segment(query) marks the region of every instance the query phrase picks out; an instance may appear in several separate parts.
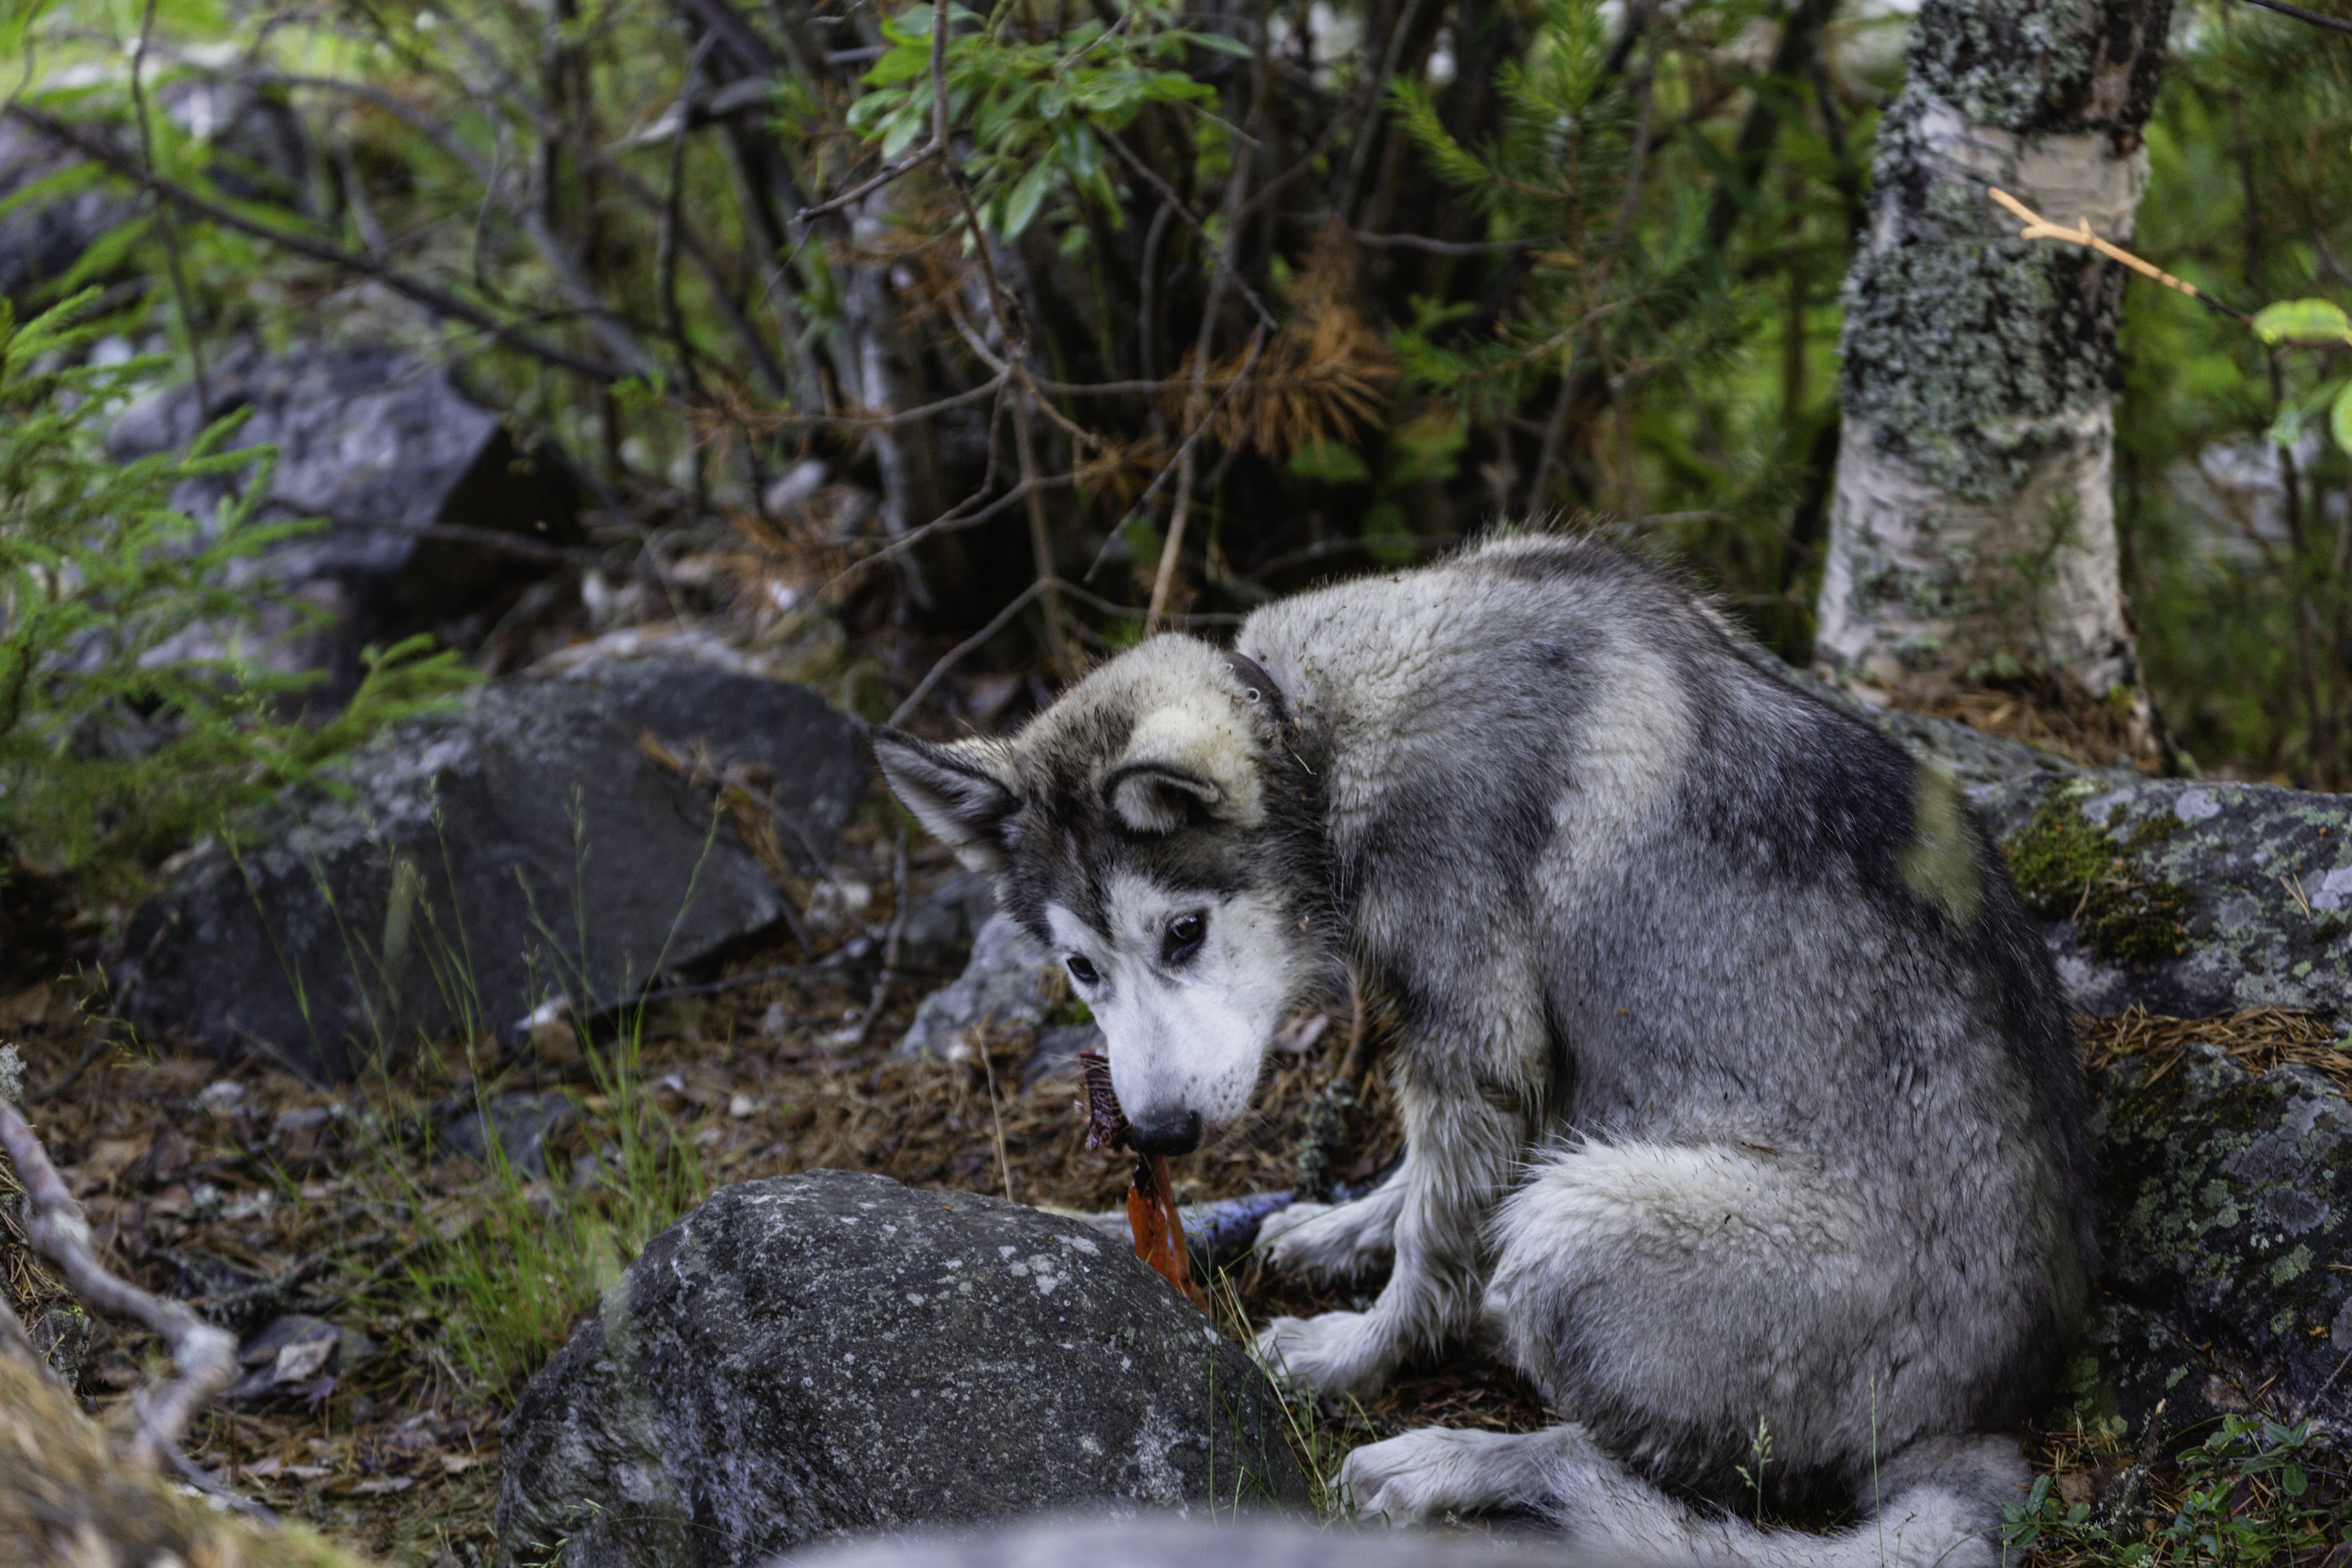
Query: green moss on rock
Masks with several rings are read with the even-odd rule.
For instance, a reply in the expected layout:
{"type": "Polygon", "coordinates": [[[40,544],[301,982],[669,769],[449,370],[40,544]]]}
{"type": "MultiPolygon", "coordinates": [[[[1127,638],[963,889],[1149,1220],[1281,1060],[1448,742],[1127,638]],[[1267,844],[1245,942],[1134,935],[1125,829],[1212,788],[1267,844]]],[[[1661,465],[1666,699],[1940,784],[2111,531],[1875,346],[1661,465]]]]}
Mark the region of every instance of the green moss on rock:
{"type": "Polygon", "coordinates": [[[2145,853],[2169,837],[2178,825],[2169,816],[2152,816],[2120,838],[2091,822],[2083,815],[2082,805],[2097,788],[2087,780],[2073,780],[2049,792],[2025,827],[2004,845],[2011,875],[2028,906],[2048,920],[2074,919],[2082,941],[2102,958],[2116,963],[2148,963],[2177,956],[2186,947],[2187,889],[2141,874],[2137,868],[2145,853]]]}

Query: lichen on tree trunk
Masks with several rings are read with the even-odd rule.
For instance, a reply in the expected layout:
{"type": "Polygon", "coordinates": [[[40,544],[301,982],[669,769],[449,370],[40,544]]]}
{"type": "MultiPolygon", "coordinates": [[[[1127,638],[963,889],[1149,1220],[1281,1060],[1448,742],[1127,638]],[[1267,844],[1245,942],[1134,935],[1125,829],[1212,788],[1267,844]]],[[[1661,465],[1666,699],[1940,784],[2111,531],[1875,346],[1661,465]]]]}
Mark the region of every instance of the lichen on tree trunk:
{"type": "Polygon", "coordinates": [[[1905,87],[1880,130],[1869,235],[1846,279],[1842,395],[1843,426],[1815,647],[1824,671],[1854,686],[1893,691],[2025,671],[2056,677],[2095,697],[2122,691],[2144,704],[2120,584],[2111,484],[2123,269],[2079,247],[2025,242],[1986,191],[1998,184],[2055,222],[2127,242],[2147,168],[2142,137],[2159,77],[2171,0],[1929,0],[1920,12],[1905,87]]]}

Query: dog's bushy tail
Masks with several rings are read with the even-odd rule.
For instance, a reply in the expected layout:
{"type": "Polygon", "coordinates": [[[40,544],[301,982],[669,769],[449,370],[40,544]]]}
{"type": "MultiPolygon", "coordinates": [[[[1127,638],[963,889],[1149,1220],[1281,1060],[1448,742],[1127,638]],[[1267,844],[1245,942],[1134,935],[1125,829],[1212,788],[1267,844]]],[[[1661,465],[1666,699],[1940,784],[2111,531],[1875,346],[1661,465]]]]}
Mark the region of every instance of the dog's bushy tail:
{"type": "Polygon", "coordinates": [[[1791,1529],[1763,1530],[1735,1517],[1686,1506],[1614,1465],[1579,1464],[1577,1474],[1556,1477],[1545,1511],[1562,1532],[1577,1562],[1616,1568],[1990,1568],[2002,1562],[2003,1505],[2023,1500],[2031,1475],[2014,1439],[1989,1436],[1928,1438],[1881,1464],[1874,1479],[1880,1501],[1859,1523],[1821,1535],[1791,1529]]]}

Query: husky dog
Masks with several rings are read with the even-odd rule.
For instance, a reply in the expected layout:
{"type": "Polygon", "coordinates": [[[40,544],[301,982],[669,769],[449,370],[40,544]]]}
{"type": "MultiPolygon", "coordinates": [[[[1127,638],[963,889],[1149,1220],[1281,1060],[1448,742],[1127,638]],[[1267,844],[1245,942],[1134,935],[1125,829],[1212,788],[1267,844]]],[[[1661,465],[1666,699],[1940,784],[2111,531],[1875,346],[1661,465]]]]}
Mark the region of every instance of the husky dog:
{"type": "Polygon", "coordinates": [[[1410,1360],[1454,1341],[1496,1341],[1568,1422],[1526,1436],[1428,1428],[1355,1450],[1342,1478],[1358,1510],[1398,1521],[1508,1506],[1548,1512],[1596,1561],[1958,1565],[1992,1561],[2003,1504],[2029,1477],[2011,1432],[2043,1394],[2085,1303],[2094,1252],[2082,1089],[2053,966],[1957,785],[1863,721],[1797,688],[1665,575],[1603,546],[1514,536],[1424,570],[1348,582],[1273,604],[1249,617],[1230,653],[1182,635],[1156,637],[1099,667],[1010,738],[935,744],[884,731],[877,750],[895,792],[1061,961],[1107,1034],[1113,1082],[1143,1151],[1184,1153],[1244,1117],[1277,1021],[1351,961],[1395,1007],[1407,1158],[1375,1194],[1336,1210],[1299,1203],[1266,1226],[1276,1264],[1335,1278],[1391,1269],[1372,1309],[1273,1322],[1260,1349],[1316,1393],[1368,1395],[1410,1360]],[[1726,1512],[1759,1480],[1777,1500],[1842,1498],[1866,1520],[1832,1538],[1753,1531],[1726,1512]]]}

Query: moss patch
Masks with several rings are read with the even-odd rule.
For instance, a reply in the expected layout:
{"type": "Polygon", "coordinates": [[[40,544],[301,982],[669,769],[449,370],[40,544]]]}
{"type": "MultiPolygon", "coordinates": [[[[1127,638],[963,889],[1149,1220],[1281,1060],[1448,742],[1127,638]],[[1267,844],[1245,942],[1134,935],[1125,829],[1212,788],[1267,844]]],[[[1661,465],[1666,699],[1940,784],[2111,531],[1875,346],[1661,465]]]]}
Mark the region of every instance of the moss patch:
{"type": "Polygon", "coordinates": [[[2170,817],[2158,814],[2120,837],[2084,818],[2080,806],[2098,787],[2088,780],[2074,780],[2050,790],[2025,827],[2003,846],[2011,874],[2025,902],[2044,919],[2074,919],[2083,942],[2100,957],[2114,963],[2147,963],[2177,956],[2185,948],[2189,894],[2184,888],[2141,875],[2135,867],[2141,854],[2171,836],[2176,825],[2170,817]]]}

